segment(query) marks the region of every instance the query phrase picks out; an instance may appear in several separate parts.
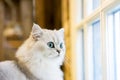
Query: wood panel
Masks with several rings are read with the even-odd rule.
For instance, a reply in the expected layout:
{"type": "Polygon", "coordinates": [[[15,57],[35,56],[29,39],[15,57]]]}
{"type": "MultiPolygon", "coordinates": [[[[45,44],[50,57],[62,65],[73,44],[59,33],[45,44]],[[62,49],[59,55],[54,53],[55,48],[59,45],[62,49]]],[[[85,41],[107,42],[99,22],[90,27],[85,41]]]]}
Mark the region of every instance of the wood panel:
{"type": "Polygon", "coordinates": [[[41,27],[45,27],[45,11],[44,4],[44,0],[35,0],[35,22],[41,26],[41,27]]]}
{"type": "Polygon", "coordinates": [[[58,29],[62,27],[62,17],[61,13],[62,15],[61,3],[62,3],[61,0],[54,0],[54,7],[55,5],[54,10],[54,26],[57,30],[58,29]]]}
{"type": "Polygon", "coordinates": [[[20,0],[20,7],[21,11],[20,9],[21,15],[21,21],[22,27],[24,31],[25,39],[29,36],[31,29],[31,28],[33,24],[33,7],[32,0],[20,0]]]}
{"type": "Polygon", "coordinates": [[[4,59],[3,56],[3,33],[4,21],[4,9],[3,0],[0,0],[0,61],[4,59]]]}
{"type": "Polygon", "coordinates": [[[70,26],[69,12],[69,0],[62,0],[62,5],[61,3],[62,7],[61,5],[62,11],[62,26],[64,27],[65,31],[65,35],[66,49],[66,53],[64,67],[65,76],[65,80],[72,80],[72,72],[71,68],[72,70],[71,65],[71,58],[72,60],[71,55],[71,42],[70,38],[71,38],[70,30],[71,24],[70,26]]]}

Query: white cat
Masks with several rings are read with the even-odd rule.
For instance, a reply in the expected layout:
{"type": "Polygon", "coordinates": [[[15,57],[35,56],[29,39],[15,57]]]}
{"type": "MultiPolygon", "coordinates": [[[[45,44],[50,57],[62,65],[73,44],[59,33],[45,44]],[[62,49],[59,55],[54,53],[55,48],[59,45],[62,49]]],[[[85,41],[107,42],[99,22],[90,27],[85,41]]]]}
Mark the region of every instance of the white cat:
{"type": "Polygon", "coordinates": [[[63,80],[63,73],[60,68],[64,60],[65,52],[64,35],[64,29],[56,30],[51,30],[41,29],[39,25],[35,24],[34,23],[30,37],[28,38],[18,50],[16,54],[17,61],[9,61],[1,62],[0,65],[0,80],[63,80]]]}

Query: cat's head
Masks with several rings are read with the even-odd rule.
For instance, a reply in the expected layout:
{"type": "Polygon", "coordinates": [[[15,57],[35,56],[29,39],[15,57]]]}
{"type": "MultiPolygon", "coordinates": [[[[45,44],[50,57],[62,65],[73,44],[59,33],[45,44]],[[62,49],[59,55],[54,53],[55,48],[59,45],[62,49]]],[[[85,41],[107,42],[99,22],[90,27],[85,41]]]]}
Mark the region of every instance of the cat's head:
{"type": "Polygon", "coordinates": [[[40,55],[41,55],[45,58],[55,58],[64,57],[65,53],[65,49],[64,36],[64,29],[62,28],[58,30],[49,30],[40,28],[40,26],[36,24],[34,24],[31,32],[31,36],[35,42],[34,46],[36,46],[34,48],[36,52],[37,50],[38,54],[40,51],[40,55]]]}

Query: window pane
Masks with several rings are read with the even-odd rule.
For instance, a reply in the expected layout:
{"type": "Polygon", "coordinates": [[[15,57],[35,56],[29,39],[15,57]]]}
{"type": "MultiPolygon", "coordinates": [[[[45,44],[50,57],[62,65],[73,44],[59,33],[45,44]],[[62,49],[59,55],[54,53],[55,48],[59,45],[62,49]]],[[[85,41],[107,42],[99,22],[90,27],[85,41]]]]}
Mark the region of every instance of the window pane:
{"type": "Polygon", "coordinates": [[[85,60],[86,58],[88,62],[87,63],[85,67],[87,67],[87,70],[89,70],[85,73],[88,73],[87,79],[85,80],[93,80],[94,75],[93,74],[94,70],[93,72],[93,65],[94,67],[93,62],[93,42],[92,37],[93,39],[93,34],[92,25],[88,27],[88,32],[87,30],[88,34],[88,38],[87,36],[88,43],[87,41],[88,44],[86,45],[88,46],[87,55],[84,57],[86,57],[85,60]]]}
{"type": "Polygon", "coordinates": [[[102,75],[101,70],[102,72],[101,67],[101,60],[100,47],[100,21],[98,21],[92,24],[93,28],[93,55],[94,69],[94,80],[102,80],[102,78],[101,73],[102,75]]]}
{"type": "MultiPolygon", "coordinates": [[[[86,14],[88,15],[92,13],[97,7],[98,9],[99,3],[100,5],[100,0],[87,0],[86,5],[87,3],[87,13],[86,14]]],[[[86,9],[86,6],[85,7],[86,9]]]]}
{"type": "Polygon", "coordinates": [[[115,59],[114,61],[115,57],[114,52],[114,42],[113,44],[114,40],[114,33],[113,24],[113,20],[114,16],[113,15],[109,15],[107,21],[107,26],[106,33],[107,31],[106,35],[107,33],[106,40],[107,40],[106,43],[107,44],[106,47],[107,63],[107,80],[115,80],[115,63],[114,65],[115,61],[114,63],[115,59]]]}
{"type": "Polygon", "coordinates": [[[100,0],[93,0],[93,10],[97,8],[99,6],[100,0]]]}
{"type": "Polygon", "coordinates": [[[100,46],[100,21],[98,20],[92,23],[92,24],[88,29],[88,80],[102,80],[102,73],[101,70],[102,72],[101,67],[101,61],[100,46]]]}
{"type": "Polygon", "coordinates": [[[78,34],[77,38],[78,36],[77,41],[77,80],[85,80],[84,77],[84,43],[83,38],[84,40],[83,34],[84,36],[83,30],[80,30],[78,33],[78,34]]]}
{"type": "Polygon", "coordinates": [[[114,20],[115,24],[115,46],[116,50],[115,48],[116,56],[116,76],[117,80],[120,80],[120,75],[119,77],[120,73],[120,11],[119,11],[114,14],[115,19],[114,17],[115,21],[114,20]]]}
{"type": "Polygon", "coordinates": [[[107,60],[107,80],[120,80],[120,75],[119,77],[120,71],[120,11],[119,9],[113,12],[107,16],[107,21],[106,36],[106,46],[107,60]]]}

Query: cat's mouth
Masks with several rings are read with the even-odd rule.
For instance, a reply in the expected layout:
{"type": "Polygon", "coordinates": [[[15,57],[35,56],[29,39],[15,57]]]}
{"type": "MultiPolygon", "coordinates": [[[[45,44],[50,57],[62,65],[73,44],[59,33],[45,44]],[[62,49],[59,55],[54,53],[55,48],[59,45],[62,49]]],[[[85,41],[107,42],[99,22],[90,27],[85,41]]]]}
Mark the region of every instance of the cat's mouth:
{"type": "Polygon", "coordinates": [[[49,54],[49,56],[47,57],[51,58],[55,58],[60,56],[60,54],[56,54],[52,55],[54,54],[49,54]]]}

